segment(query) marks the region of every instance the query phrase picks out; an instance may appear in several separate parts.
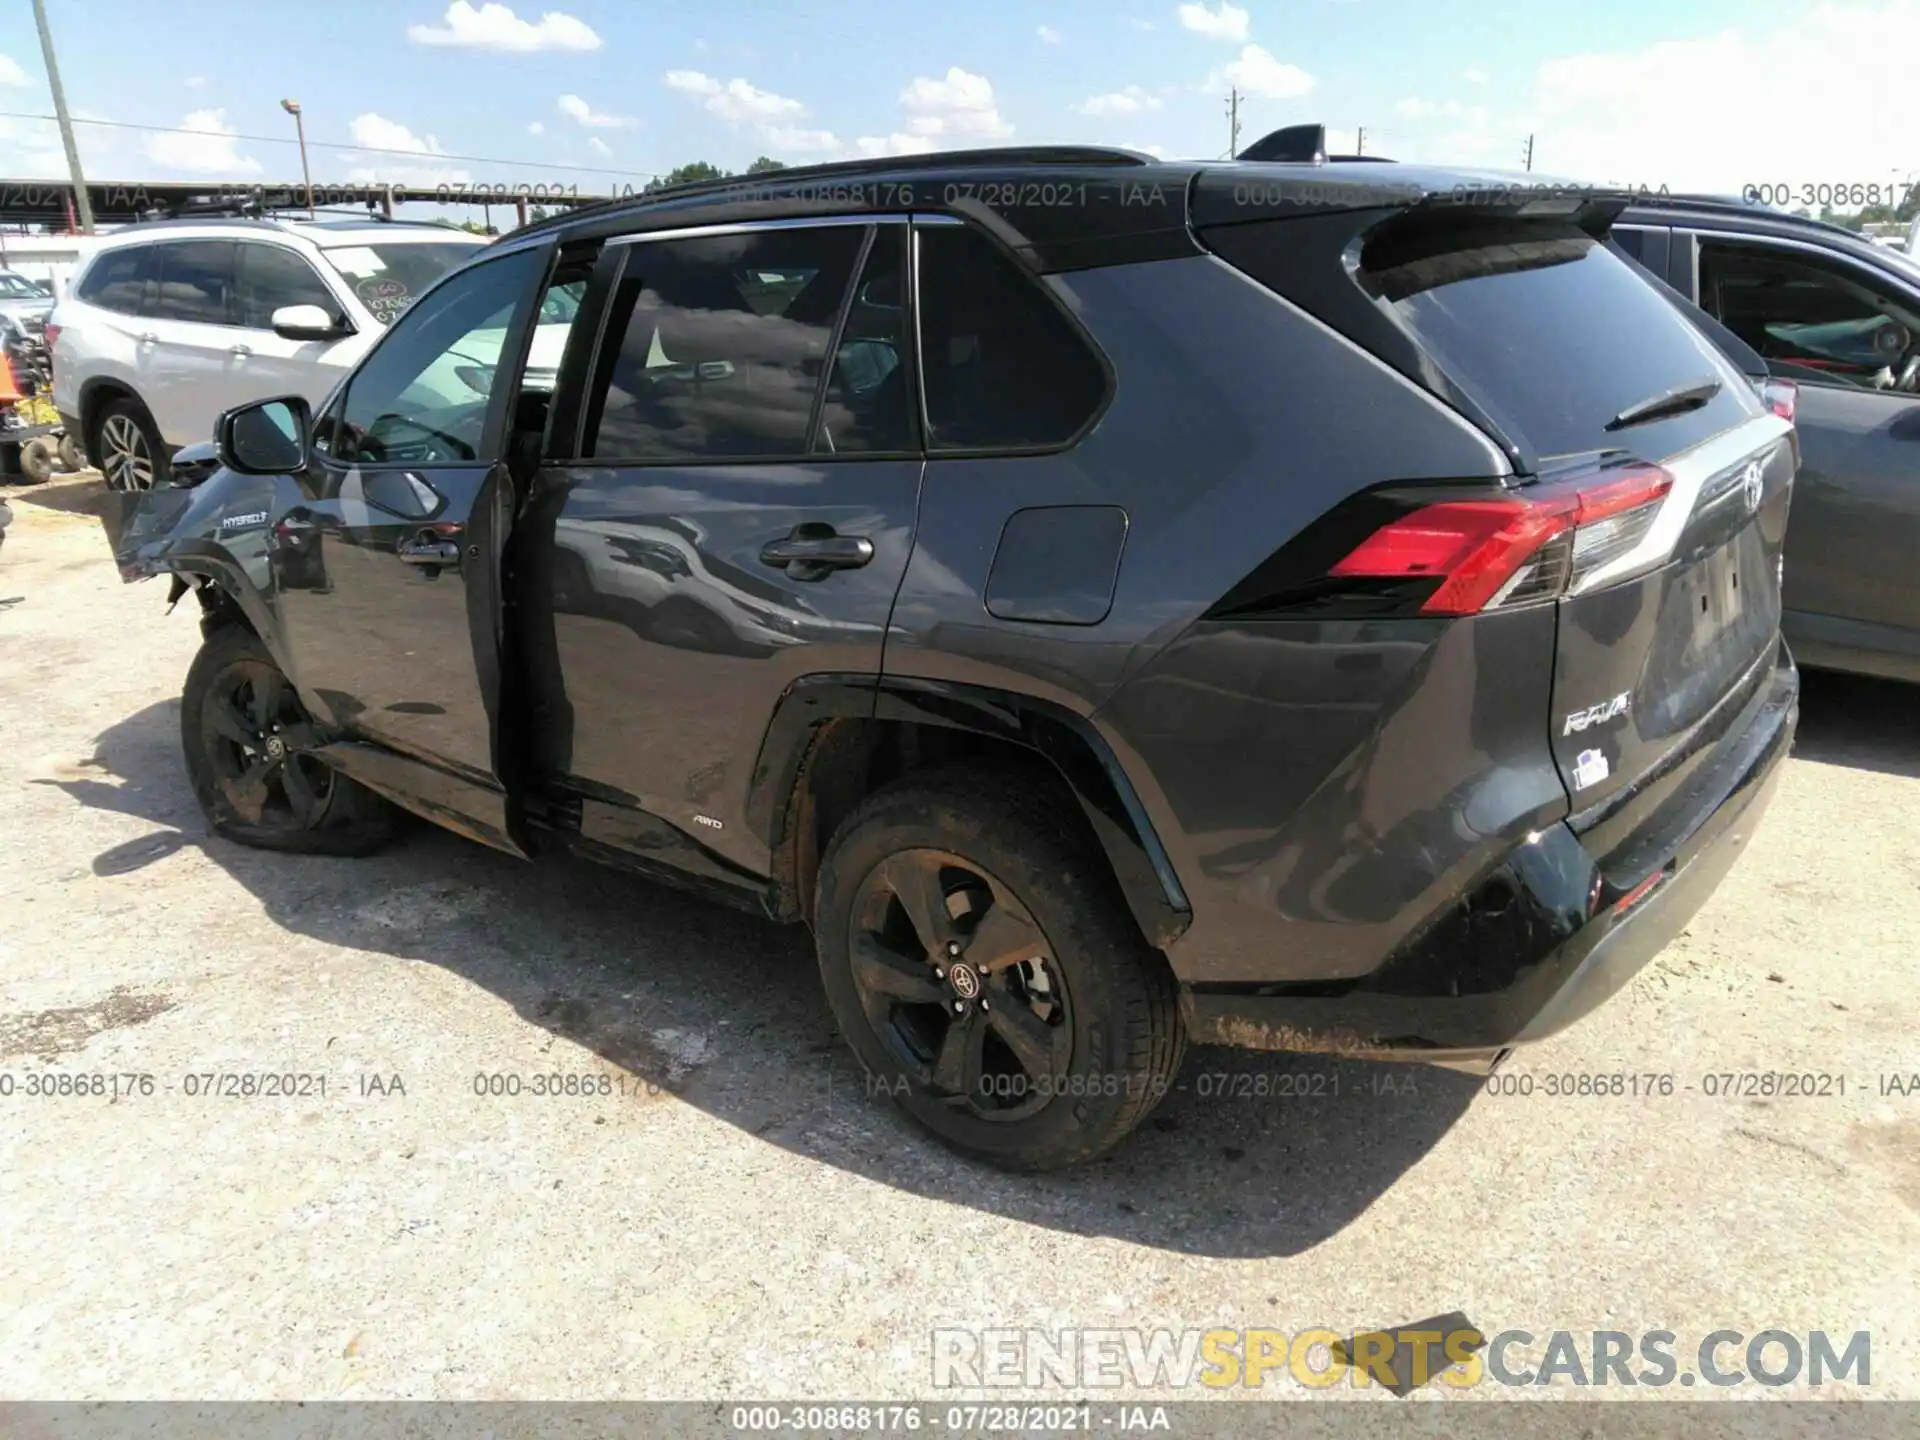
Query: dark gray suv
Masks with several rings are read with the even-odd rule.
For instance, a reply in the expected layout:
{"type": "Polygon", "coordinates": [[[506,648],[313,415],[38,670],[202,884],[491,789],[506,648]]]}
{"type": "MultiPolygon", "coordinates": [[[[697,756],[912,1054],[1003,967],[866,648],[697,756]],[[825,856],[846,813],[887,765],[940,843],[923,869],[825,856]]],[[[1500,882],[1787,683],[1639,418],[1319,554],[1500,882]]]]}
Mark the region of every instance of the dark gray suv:
{"type": "Polygon", "coordinates": [[[1724,325],[1761,359],[1797,429],[1802,463],[1786,557],[1783,628],[1802,664],[1920,682],[1920,426],[1920,262],[1848,230],[1737,200],[1669,197],[1636,203],[1612,229],[1614,243],[1724,325]]]}
{"type": "Polygon", "coordinates": [[[127,579],[166,571],[201,603],[206,642],[186,681],[181,732],[194,789],[219,834],[288,851],[366,852],[392,835],[397,805],[516,856],[564,849],[811,925],[828,999],[876,1088],[961,1150],[1013,1167],[1067,1165],[1118,1143],[1170,1086],[1188,1040],[1485,1066],[1597,1005],[1675,934],[1731,866],[1771,795],[1796,722],[1797,675],[1779,636],[1779,566],[1795,463],[1790,427],[1692,323],[1603,242],[1621,198],[1363,163],[1163,163],[1119,150],[1044,149],[935,155],[718,183],[586,211],[517,232],[419,298],[319,412],[292,398],[232,410],[170,488],[121,498],[116,548],[127,579]],[[543,312],[572,316],[557,374],[527,363],[543,312]]]}

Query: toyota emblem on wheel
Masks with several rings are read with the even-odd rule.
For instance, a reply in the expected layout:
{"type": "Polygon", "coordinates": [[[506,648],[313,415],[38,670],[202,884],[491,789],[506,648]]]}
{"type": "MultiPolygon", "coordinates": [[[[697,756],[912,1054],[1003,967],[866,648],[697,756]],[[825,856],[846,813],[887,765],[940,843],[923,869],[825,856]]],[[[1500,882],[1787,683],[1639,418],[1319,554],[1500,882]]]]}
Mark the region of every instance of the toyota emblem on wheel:
{"type": "Polygon", "coordinates": [[[981,992],[981,981],[977,972],[968,964],[956,962],[949,969],[949,979],[953,990],[961,999],[968,1000],[976,998],[981,992]]]}

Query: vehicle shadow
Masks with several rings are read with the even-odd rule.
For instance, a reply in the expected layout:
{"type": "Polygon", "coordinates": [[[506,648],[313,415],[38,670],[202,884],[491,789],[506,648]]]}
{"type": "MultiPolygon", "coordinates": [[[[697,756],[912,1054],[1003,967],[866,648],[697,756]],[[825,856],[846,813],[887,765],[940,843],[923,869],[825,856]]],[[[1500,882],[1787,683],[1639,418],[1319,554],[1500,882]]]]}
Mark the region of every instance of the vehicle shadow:
{"type": "Polygon", "coordinates": [[[1798,758],[1906,777],[1920,777],[1920,686],[1880,678],[1828,671],[1806,670],[1802,673],[1801,712],[1793,752],[1798,758]]]}
{"type": "MultiPolygon", "coordinates": [[[[1437,1069],[1207,1048],[1193,1051],[1176,1087],[1150,1121],[1111,1157],[1073,1171],[1032,1177],[1006,1175],[959,1158],[916,1130],[869,1087],[836,1032],[819,987],[809,934],[587,863],[550,859],[529,865],[420,825],[376,859],[357,861],[263,854],[211,836],[187,785],[179,754],[177,701],[152,705],[102,732],[80,778],[42,779],[82,804],[139,817],[157,829],[95,857],[95,874],[122,875],[197,846],[256,897],[274,923],[303,936],[445,968],[510,1002],[521,1016],[765,1142],[906,1191],[1058,1230],[1200,1255],[1237,1258],[1298,1254],[1340,1232],[1420,1160],[1463,1112],[1479,1087],[1473,1078],[1437,1069]]],[[[496,1068],[476,1054],[473,1070],[496,1068]]]]}

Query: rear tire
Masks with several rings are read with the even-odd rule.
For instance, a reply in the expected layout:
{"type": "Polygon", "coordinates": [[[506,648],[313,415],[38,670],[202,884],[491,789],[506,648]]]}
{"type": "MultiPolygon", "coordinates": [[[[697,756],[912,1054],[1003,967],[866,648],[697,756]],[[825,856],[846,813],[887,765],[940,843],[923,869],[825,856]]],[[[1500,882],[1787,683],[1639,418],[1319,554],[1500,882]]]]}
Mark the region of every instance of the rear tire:
{"type": "Polygon", "coordinates": [[[823,983],[840,1028],[869,1074],[869,1092],[887,1094],[914,1120],[957,1150],[1009,1170],[1049,1170],[1089,1160],[1112,1148],[1148,1115],[1169,1089],[1184,1057],[1185,1037],[1174,976],[1134,925],[1106,862],[1063,797],[1035,772],[989,770],[974,764],[910,775],[870,795],[838,828],[820,865],[814,920],[823,983]]]}
{"type": "Polygon", "coordinates": [[[169,483],[171,471],[171,453],[146,409],[133,397],[121,396],[106,403],[96,420],[89,449],[109,489],[138,491],[169,483]]]}
{"type": "Polygon", "coordinates": [[[388,802],[303,751],[313,738],[310,721],[291,685],[259,638],[239,626],[225,626],[208,636],[188,673],[181,708],[182,741],[190,783],[212,829],[224,838],[256,848],[293,853],[357,856],[371,853],[390,841],[398,827],[398,814],[388,802]]]}

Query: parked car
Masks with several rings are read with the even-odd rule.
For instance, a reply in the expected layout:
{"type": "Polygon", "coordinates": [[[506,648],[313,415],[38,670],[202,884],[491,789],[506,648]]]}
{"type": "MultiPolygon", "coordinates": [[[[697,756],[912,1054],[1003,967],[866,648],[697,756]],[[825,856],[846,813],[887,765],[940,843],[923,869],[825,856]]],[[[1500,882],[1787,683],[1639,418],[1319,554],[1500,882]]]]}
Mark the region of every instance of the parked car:
{"type": "Polygon", "coordinates": [[[0,270],[0,323],[15,331],[39,332],[54,304],[51,294],[32,279],[9,270],[0,270]]]}
{"type": "Polygon", "coordinates": [[[63,421],[112,488],[139,489],[166,478],[174,449],[210,438],[218,414],[245,401],[296,393],[316,405],[369,349],[387,324],[442,274],[479,252],[485,239],[439,225],[332,220],[203,220],[145,223],[101,238],[47,322],[54,367],[54,398],[63,421]]]}
{"type": "Polygon", "coordinates": [[[437,285],[384,334],[315,418],[298,395],[228,412],[207,479],[130,497],[109,517],[125,578],[165,573],[200,599],[205,641],[184,685],[182,738],[193,788],[218,835],[282,851],[368,853],[391,836],[396,804],[517,857],[566,849],[811,925],[830,1007],[877,1089],[965,1153],[1025,1169],[1083,1161],[1120,1141],[1169,1088],[1188,1040],[1487,1067],[1598,1005],[1684,925],[1737,857],[1773,793],[1797,718],[1797,674],[1779,635],[1778,566],[1795,463],[1789,427],[1696,327],[1602,242],[1620,198],[1453,200],[1470,174],[1356,163],[1162,163],[1127,151],[1040,148],[862,162],[693,187],[525,227],[437,285]],[[507,316],[497,366],[464,398],[421,384],[507,316]],[[555,375],[522,376],[553,294],[580,295],[555,375]],[[298,534],[298,563],[280,565],[281,525],[298,534]]]}
{"type": "Polygon", "coordinates": [[[1737,200],[1673,198],[1636,202],[1613,227],[1613,242],[1723,324],[1760,358],[1773,378],[1789,383],[1802,461],[1785,555],[1783,629],[1800,663],[1920,682],[1920,588],[1913,562],[1920,553],[1920,262],[1846,229],[1737,200]]]}

